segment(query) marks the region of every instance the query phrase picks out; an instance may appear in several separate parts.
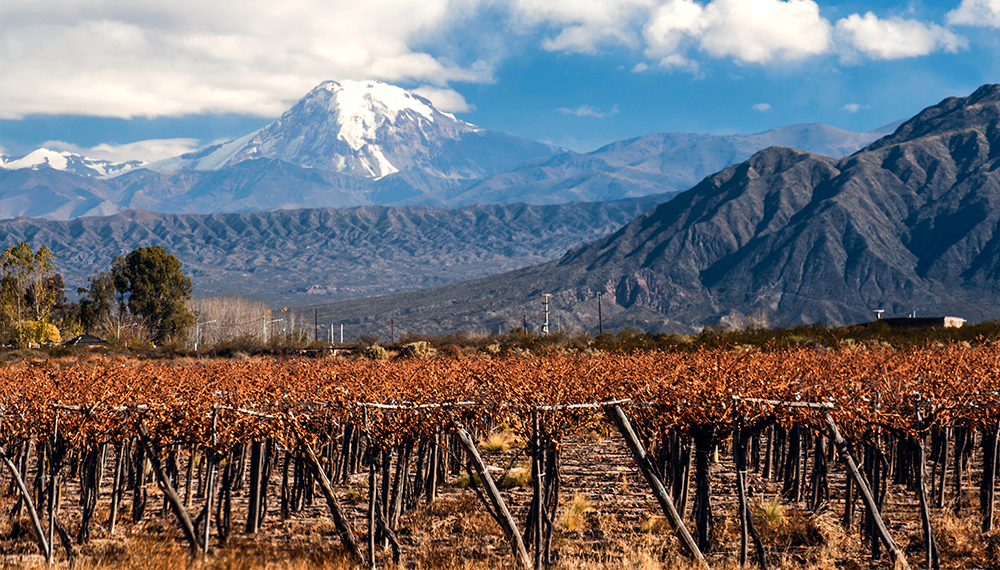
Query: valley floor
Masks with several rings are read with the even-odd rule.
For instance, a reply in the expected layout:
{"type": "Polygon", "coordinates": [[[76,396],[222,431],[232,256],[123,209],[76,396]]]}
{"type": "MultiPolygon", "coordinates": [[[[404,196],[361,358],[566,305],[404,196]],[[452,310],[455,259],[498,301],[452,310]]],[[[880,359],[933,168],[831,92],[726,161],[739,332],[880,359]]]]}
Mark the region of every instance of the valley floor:
{"type": "MultiPolygon", "coordinates": [[[[231,570],[281,569],[294,570],[336,570],[356,567],[346,558],[320,493],[283,521],[279,501],[269,500],[263,525],[256,534],[243,534],[247,506],[246,489],[234,491],[231,536],[225,545],[214,544],[209,557],[190,556],[154,482],[148,486],[147,512],[138,524],[130,519],[130,504],[123,504],[117,531],[107,534],[108,506],[99,504],[90,543],[74,546],[77,558],[71,563],[60,546],[55,567],[91,570],[126,568],[156,570],[192,569],[231,570]]],[[[552,546],[553,568],[589,570],[647,570],[696,568],[683,555],[620,437],[594,432],[567,437],[563,447],[561,496],[552,546]]],[[[844,473],[838,465],[831,472],[831,501],[813,513],[804,504],[777,498],[781,483],[750,473],[751,504],[772,568],[835,569],[894,568],[886,552],[875,562],[859,539],[860,504],[849,531],[842,526],[844,473]]],[[[498,570],[518,567],[500,528],[488,515],[473,490],[452,484],[462,478],[451,477],[434,502],[421,504],[401,517],[398,533],[403,549],[403,565],[393,566],[390,549],[377,548],[378,567],[437,570],[498,570]]],[[[948,495],[944,509],[933,509],[933,522],[944,567],[978,569],[1000,566],[1000,531],[981,533],[971,472],[962,499],[948,495]],[[953,512],[957,500],[962,508],[953,512]]],[[[712,569],[738,568],[740,533],[735,499],[733,466],[725,452],[711,467],[715,545],[706,557],[712,569]]],[[[885,520],[913,568],[923,568],[922,535],[914,492],[893,485],[886,496],[885,520]]],[[[1,517],[0,525],[0,568],[48,569],[36,547],[29,519],[1,517]]],[[[359,542],[365,547],[366,473],[352,475],[349,487],[338,487],[339,499],[348,510],[359,542]]],[[[517,521],[524,521],[531,498],[531,485],[507,489],[505,497],[517,521]]],[[[484,454],[488,463],[501,469],[527,463],[524,453],[517,448],[484,454]]],[[[64,498],[60,517],[71,533],[79,524],[80,506],[64,498]]],[[[67,477],[64,497],[77,497],[74,480],[67,477]]],[[[3,513],[10,513],[14,496],[7,494],[0,502],[3,513]]],[[[268,484],[281,487],[280,470],[275,469],[268,484]]],[[[695,496],[692,489],[686,512],[690,517],[695,496]]]]}

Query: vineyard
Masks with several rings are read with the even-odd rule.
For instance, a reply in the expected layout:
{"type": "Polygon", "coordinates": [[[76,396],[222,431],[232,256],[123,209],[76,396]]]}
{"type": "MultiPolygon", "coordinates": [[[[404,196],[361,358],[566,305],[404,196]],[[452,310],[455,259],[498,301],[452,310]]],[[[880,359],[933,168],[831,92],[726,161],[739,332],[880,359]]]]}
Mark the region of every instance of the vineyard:
{"type": "MultiPolygon", "coordinates": [[[[332,520],[343,555],[358,567],[405,566],[414,549],[400,532],[400,517],[439,500],[462,477],[503,536],[505,564],[539,569],[559,563],[561,543],[569,540],[556,521],[574,491],[565,460],[573,449],[602,439],[628,450],[627,471],[638,474],[649,507],[664,519],[671,547],[694,565],[738,564],[773,567],[777,552],[751,511],[767,488],[812,513],[833,513],[848,534],[856,534],[868,561],[902,568],[983,567],[1000,559],[1000,538],[994,527],[1000,405],[1000,348],[988,343],[978,347],[729,349],[583,356],[430,358],[383,361],[303,359],[146,363],[124,358],[19,365],[0,369],[0,490],[10,506],[9,517],[29,529],[24,540],[0,539],[7,563],[35,556],[52,564],[71,559],[97,534],[113,537],[123,525],[161,516],[194,557],[207,556],[238,535],[253,535],[306,512],[332,520]],[[935,515],[946,510],[974,518],[987,553],[964,561],[943,557],[935,515]],[[503,486],[514,460],[486,452],[483,442],[501,431],[521,443],[530,493],[517,503],[503,486]],[[903,522],[887,518],[888,502],[910,500],[921,539],[904,549],[898,543],[903,522]],[[732,507],[738,537],[729,543],[719,536],[720,509],[732,507]]],[[[572,459],[572,471],[577,479],[599,467],[572,459]]]]}

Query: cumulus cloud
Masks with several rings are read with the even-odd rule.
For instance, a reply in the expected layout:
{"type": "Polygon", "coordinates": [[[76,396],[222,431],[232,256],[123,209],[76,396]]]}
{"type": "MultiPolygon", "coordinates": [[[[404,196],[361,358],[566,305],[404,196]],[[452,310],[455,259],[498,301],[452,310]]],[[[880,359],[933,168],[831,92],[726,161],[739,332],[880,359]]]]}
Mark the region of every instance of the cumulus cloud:
{"type": "Polygon", "coordinates": [[[743,62],[761,63],[774,59],[795,60],[827,52],[830,42],[830,27],[828,21],[820,16],[818,4],[810,0],[717,0],[705,6],[706,16],[709,23],[702,38],[701,47],[716,57],[731,56],[743,62]]]}
{"type": "Polygon", "coordinates": [[[644,30],[644,36],[648,45],[646,52],[647,57],[658,59],[664,68],[678,67],[682,51],[688,46],[694,46],[714,57],[731,57],[743,63],[765,63],[772,60],[795,60],[827,52],[830,46],[831,26],[819,13],[819,6],[811,0],[715,0],[703,6],[691,0],[668,0],[655,10],[644,30]]]}
{"type": "Polygon", "coordinates": [[[962,0],[960,6],[946,14],[946,23],[950,25],[961,25],[1000,28],[1000,0],[962,0]]]}
{"type": "Polygon", "coordinates": [[[467,113],[475,110],[475,106],[468,103],[463,95],[451,89],[444,89],[426,86],[413,89],[413,92],[427,99],[439,110],[452,113],[467,113]]]}
{"type": "Polygon", "coordinates": [[[857,103],[847,103],[841,109],[849,113],[856,113],[863,109],[867,109],[870,107],[866,105],[861,105],[857,103]]]}
{"type": "MultiPolygon", "coordinates": [[[[367,79],[422,86],[423,93],[442,107],[461,113],[473,108],[452,88],[455,83],[489,83],[509,48],[526,40],[554,52],[590,54],[613,48],[641,52],[647,60],[632,67],[638,74],[652,67],[696,73],[704,56],[757,65],[799,60],[840,50],[877,59],[893,59],[964,48],[966,40],[938,24],[854,14],[831,25],[815,0],[368,0],[297,0],[290,2],[115,0],[4,0],[0,5],[3,27],[0,37],[0,119],[16,119],[29,114],[74,114],[116,117],[175,116],[197,113],[229,112],[276,116],[322,80],[367,79]]],[[[1000,0],[965,0],[946,17],[948,25],[1000,25],[1000,0]]]]}
{"type": "Polygon", "coordinates": [[[554,35],[550,34],[543,40],[542,47],[548,50],[575,53],[596,53],[602,46],[609,45],[639,46],[639,40],[634,24],[645,17],[649,10],[657,4],[656,0],[512,0],[512,8],[516,19],[524,26],[546,26],[558,31],[554,35]]]}
{"type": "Polygon", "coordinates": [[[40,146],[57,151],[75,153],[92,159],[116,162],[122,162],[132,160],[140,160],[150,162],[178,156],[197,149],[200,145],[200,140],[191,138],[177,138],[173,139],[152,139],[123,144],[104,143],[93,147],[82,147],[78,145],[62,141],[54,140],[46,141],[40,146]]]}
{"type": "MultiPolygon", "coordinates": [[[[892,60],[926,55],[939,50],[954,52],[967,47],[967,39],[957,35],[940,25],[895,17],[882,20],[870,11],[863,16],[855,14],[836,22],[836,30],[838,37],[852,49],[873,59],[892,60]]],[[[851,58],[852,54],[847,50],[844,57],[851,58]]]]}
{"type": "Polygon", "coordinates": [[[582,117],[605,118],[615,115],[619,113],[619,108],[616,104],[608,112],[603,112],[591,106],[586,105],[582,105],[573,109],[567,108],[559,108],[555,110],[561,113],[573,115],[577,117],[582,117]]]}
{"type": "Polygon", "coordinates": [[[379,79],[394,83],[409,82],[444,87],[450,83],[492,81],[492,65],[473,54],[465,66],[413,47],[456,26],[477,6],[478,0],[408,0],[256,2],[176,0],[171,2],[152,0],[110,1],[4,0],[0,55],[5,67],[0,79],[0,118],[12,119],[33,113],[64,113],[121,117],[164,116],[223,111],[275,116],[324,79],[379,79]]]}
{"type": "Polygon", "coordinates": [[[752,110],[760,112],[767,112],[772,110],[772,106],[767,103],[759,103],[752,106],[752,110]]]}

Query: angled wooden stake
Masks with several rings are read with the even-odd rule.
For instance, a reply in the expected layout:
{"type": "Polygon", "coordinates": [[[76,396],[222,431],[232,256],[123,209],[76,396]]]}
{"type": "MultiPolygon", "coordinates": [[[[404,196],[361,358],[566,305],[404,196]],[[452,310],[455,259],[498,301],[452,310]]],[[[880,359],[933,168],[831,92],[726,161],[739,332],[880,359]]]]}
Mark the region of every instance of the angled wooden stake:
{"type": "Polygon", "coordinates": [[[138,425],[138,433],[141,443],[145,449],[151,463],[160,488],[164,494],[176,517],[183,533],[192,551],[199,551],[199,542],[192,522],[180,498],[172,486],[163,470],[158,450],[152,441],[145,425],[140,421],[138,425]]]}
{"type": "Polygon", "coordinates": [[[904,570],[911,570],[902,551],[898,547],[889,533],[881,517],[878,505],[874,498],[866,481],[858,469],[857,465],[850,453],[846,442],[841,435],[832,416],[826,412],[825,418],[831,436],[849,472],[861,493],[863,501],[870,512],[882,541],[893,554],[899,566],[904,570]]]}
{"type": "Polygon", "coordinates": [[[49,559],[50,548],[44,533],[35,507],[19,471],[10,459],[3,447],[0,447],[0,457],[11,473],[18,487],[20,493],[26,505],[33,524],[35,528],[38,545],[42,555],[49,559]]]}
{"type": "Polygon", "coordinates": [[[459,440],[469,456],[472,465],[483,484],[487,496],[492,504],[494,517],[501,526],[521,567],[527,569],[532,568],[532,564],[524,544],[522,536],[502,497],[477,449],[476,445],[471,436],[457,420],[453,420],[459,440]]]}
{"type": "Polygon", "coordinates": [[[679,535],[682,543],[691,556],[705,568],[708,566],[697,544],[689,532],[674,505],[672,499],[655,473],[642,445],[633,429],[632,425],[618,404],[603,407],[605,413],[612,421],[625,440],[640,470],[653,490],[655,496],[675,532],[679,535]]]}

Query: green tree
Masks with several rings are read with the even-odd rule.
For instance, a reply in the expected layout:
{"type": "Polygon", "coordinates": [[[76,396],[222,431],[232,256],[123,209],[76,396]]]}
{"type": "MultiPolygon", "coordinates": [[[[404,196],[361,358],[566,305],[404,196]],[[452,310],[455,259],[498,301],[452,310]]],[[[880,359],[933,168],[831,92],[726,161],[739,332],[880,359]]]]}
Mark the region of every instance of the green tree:
{"type": "MultiPolygon", "coordinates": [[[[34,252],[27,241],[9,245],[0,256],[0,314],[3,318],[3,334],[8,342],[12,336],[19,345],[29,341],[41,342],[32,331],[42,330],[49,320],[52,307],[62,293],[61,286],[55,280],[55,266],[52,253],[45,245],[34,252]]],[[[58,281],[61,285],[61,275],[58,281]]]]}
{"type": "Polygon", "coordinates": [[[124,315],[124,298],[120,303],[116,303],[117,293],[113,276],[110,272],[99,272],[89,278],[89,288],[78,288],[78,293],[84,295],[80,301],[80,318],[83,328],[89,332],[95,332],[104,324],[109,322],[112,318],[112,314],[119,315],[124,315]]]}
{"type": "Polygon", "coordinates": [[[184,329],[194,323],[194,317],[187,309],[186,302],[191,296],[192,284],[191,279],[183,274],[179,260],[159,246],[137,248],[125,257],[117,256],[113,262],[111,274],[115,289],[120,300],[127,298],[127,308],[132,314],[142,318],[154,332],[154,340],[161,341],[174,337],[184,329]]]}

